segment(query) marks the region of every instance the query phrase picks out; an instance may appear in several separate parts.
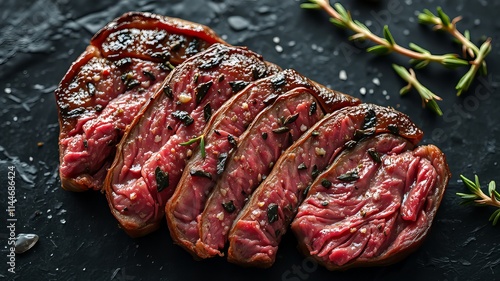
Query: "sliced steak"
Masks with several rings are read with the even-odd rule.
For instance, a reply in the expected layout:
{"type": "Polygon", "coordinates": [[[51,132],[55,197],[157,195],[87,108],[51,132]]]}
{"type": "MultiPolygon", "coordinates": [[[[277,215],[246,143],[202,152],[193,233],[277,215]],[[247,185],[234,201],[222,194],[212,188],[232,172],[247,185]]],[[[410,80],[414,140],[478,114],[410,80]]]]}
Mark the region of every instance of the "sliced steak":
{"type": "Polygon", "coordinates": [[[413,145],[403,138],[390,134],[383,134],[361,141],[355,148],[345,150],[324,173],[313,182],[306,198],[292,224],[292,229],[298,238],[300,249],[331,270],[362,266],[385,265],[395,262],[407,255],[420,244],[428,231],[438,208],[450,175],[443,153],[434,146],[424,146],[411,150],[413,145]]]}
{"type": "Polygon", "coordinates": [[[234,220],[254,190],[271,170],[274,163],[285,149],[287,148],[312,126],[323,117],[323,109],[317,107],[319,103],[311,91],[304,88],[297,88],[277,98],[274,103],[259,114],[247,130],[240,136],[235,153],[229,158],[224,159],[225,164],[218,165],[220,177],[211,195],[199,220],[200,234],[196,250],[199,257],[210,257],[217,254],[222,256],[222,251],[227,241],[227,235],[234,220]]]}
{"type": "Polygon", "coordinates": [[[363,104],[358,106],[342,109],[326,117],[320,121],[283,153],[274,166],[273,170],[255,191],[241,212],[230,230],[229,238],[228,261],[235,263],[250,266],[268,267],[273,264],[281,237],[286,232],[288,227],[313,180],[329,165],[344,146],[350,147],[361,139],[375,134],[393,132],[407,139],[414,145],[422,138],[422,132],[403,114],[391,109],[369,104],[363,104]]]}
{"type": "Polygon", "coordinates": [[[63,188],[72,191],[84,191],[90,189],[100,189],[107,171],[115,153],[115,146],[120,140],[127,125],[129,125],[142,106],[158,89],[172,67],[214,43],[223,41],[219,38],[207,27],[182,20],[158,16],[146,13],[128,13],[110,23],[94,36],[86,50],[72,65],[60,83],[55,93],[59,113],[60,133],[59,139],[60,151],[60,176],[63,188]]]}
{"type": "Polygon", "coordinates": [[[166,202],[173,192],[179,180],[187,160],[197,144],[189,146],[181,145],[193,138],[200,136],[212,113],[246,84],[258,78],[255,73],[267,75],[268,68],[262,57],[244,48],[232,47],[219,44],[214,44],[205,51],[194,56],[180,65],[170,74],[154,97],[145,106],[126,132],[123,141],[119,144],[115,161],[109,171],[105,183],[107,198],[113,214],[127,233],[132,236],[140,236],[155,230],[163,217],[166,202]]]}
{"type": "Polygon", "coordinates": [[[238,143],[238,139],[257,115],[261,111],[278,97],[289,90],[299,87],[304,87],[311,90],[318,99],[317,107],[330,112],[342,107],[359,104],[359,100],[339,93],[328,90],[320,86],[292,70],[287,70],[257,81],[251,84],[230,100],[212,116],[211,121],[203,132],[206,152],[206,156],[202,157],[200,153],[195,151],[185,170],[174,194],[166,206],[166,215],[171,235],[175,242],[194,255],[206,258],[207,254],[196,252],[195,244],[199,238],[198,216],[202,213],[207,199],[220,174],[218,170],[230,157],[234,142],[238,143]],[[202,171],[211,177],[202,177],[194,175],[191,171],[202,171]]]}

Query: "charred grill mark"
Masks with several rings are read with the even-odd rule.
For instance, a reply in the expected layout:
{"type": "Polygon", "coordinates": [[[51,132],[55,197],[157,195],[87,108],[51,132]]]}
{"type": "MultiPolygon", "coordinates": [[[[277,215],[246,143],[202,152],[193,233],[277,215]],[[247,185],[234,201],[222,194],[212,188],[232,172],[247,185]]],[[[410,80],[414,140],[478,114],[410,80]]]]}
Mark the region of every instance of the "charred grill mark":
{"type": "Polygon", "coordinates": [[[373,109],[369,109],[366,114],[364,118],[364,124],[362,128],[362,130],[366,130],[375,127],[377,122],[377,117],[375,112],[373,109]]]}
{"type": "Polygon", "coordinates": [[[265,98],[263,101],[264,104],[267,105],[271,104],[277,99],[278,95],[276,93],[272,93],[272,94],[265,98]]]}
{"type": "Polygon", "coordinates": [[[271,132],[278,134],[282,134],[290,131],[291,129],[285,126],[281,127],[271,130],[273,131],[271,132]]]}
{"type": "Polygon", "coordinates": [[[357,143],[358,142],[354,140],[350,140],[344,144],[344,147],[347,149],[351,149],[355,147],[357,143]]]}
{"type": "Polygon", "coordinates": [[[114,62],[114,64],[118,67],[124,67],[128,65],[132,62],[132,59],[129,57],[125,57],[127,58],[122,58],[114,62]]]}
{"type": "Polygon", "coordinates": [[[173,93],[171,87],[169,85],[165,85],[163,89],[163,92],[168,98],[173,99],[173,93]]]}
{"type": "Polygon", "coordinates": [[[169,176],[168,172],[163,172],[159,166],[155,168],[155,176],[157,184],[157,191],[160,192],[169,186],[169,176]]]}
{"type": "Polygon", "coordinates": [[[219,51],[215,56],[209,59],[202,59],[200,60],[201,64],[197,67],[202,70],[207,70],[215,67],[219,65],[223,60],[225,56],[226,52],[222,51],[219,51]]]}
{"type": "Polygon", "coordinates": [[[216,169],[217,171],[217,175],[218,175],[222,174],[225,168],[226,162],[227,162],[228,154],[226,153],[221,153],[218,158],[216,169]]]}
{"type": "Polygon", "coordinates": [[[392,134],[399,135],[399,128],[398,126],[393,124],[389,124],[387,127],[387,128],[392,134]]]}
{"type": "Polygon", "coordinates": [[[367,151],[369,155],[372,159],[373,161],[377,163],[381,163],[381,161],[380,154],[372,148],[368,149],[367,151]]]}
{"type": "Polygon", "coordinates": [[[198,105],[203,99],[212,85],[213,85],[213,81],[208,81],[208,82],[200,84],[196,89],[196,101],[198,105]]]}
{"type": "Polygon", "coordinates": [[[229,84],[231,87],[234,93],[238,92],[246,87],[249,83],[250,82],[244,81],[233,81],[229,82],[229,84]]]}
{"type": "Polygon", "coordinates": [[[233,200],[230,200],[230,201],[223,203],[221,203],[221,204],[225,211],[229,213],[233,213],[236,209],[234,205],[233,200]]]}
{"type": "Polygon", "coordinates": [[[185,126],[187,126],[191,125],[194,121],[194,119],[190,116],[188,112],[184,111],[178,111],[180,110],[173,112],[172,115],[175,118],[183,122],[185,126]]]}
{"type": "Polygon", "coordinates": [[[88,82],[87,85],[89,96],[93,97],[94,96],[96,92],[96,88],[95,86],[92,82],[88,82]]]}
{"type": "Polygon", "coordinates": [[[253,79],[256,80],[260,79],[266,76],[266,69],[262,67],[254,67],[252,70],[253,79]]]}
{"type": "Polygon", "coordinates": [[[267,214],[268,222],[271,223],[272,223],[278,220],[278,205],[275,203],[271,203],[267,208],[267,214]]]}
{"type": "Polygon", "coordinates": [[[286,118],[283,123],[284,127],[285,126],[292,123],[296,121],[299,116],[299,113],[298,113],[291,115],[286,118]]]}
{"type": "Polygon", "coordinates": [[[190,173],[191,176],[206,177],[204,178],[212,179],[212,175],[208,172],[201,170],[191,170],[190,173]]]}
{"type": "Polygon", "coordinates": [[[142,72],[149,80],[154,81],[156,80],[156,78],[152,72],[145,70],[142,71],[142,72]]]}
{"type": "Polygon", "coordinates": [[[235,138],[233,137],[235,136],[229,135],[227,137],[229,143],[234,147],[238,146],[237,145],[237,142],[235,138]]]}
{"type": "Polygon", "coordinates": [[[310,116],[314,114],[315,113],[317,109],[317,105],[316,102],[312,102],[310,106],[309,114],[310,116]]]}
{"type": "Polygon", "coordinates": [[[341,181],[348,182],[357,181],[355,180],[359,179],[358,171],[352,171],[338,176],[337,179],[341,181]]]}
{"type": "Polygon", "coordinates": [[[270,80],[274,88],[276,89],[286,84],[286,79],[283,73],[280,73],[271,78],[271,80],[270,80]]]}
{"type": "Polygon", "coordinates": [[[189,42],[188,47],[186,49],[185,53],[190,56],[195,54],[199,52],[199,49],[200,43],[197,38],[193,38],[193,40],[189,42]]]}

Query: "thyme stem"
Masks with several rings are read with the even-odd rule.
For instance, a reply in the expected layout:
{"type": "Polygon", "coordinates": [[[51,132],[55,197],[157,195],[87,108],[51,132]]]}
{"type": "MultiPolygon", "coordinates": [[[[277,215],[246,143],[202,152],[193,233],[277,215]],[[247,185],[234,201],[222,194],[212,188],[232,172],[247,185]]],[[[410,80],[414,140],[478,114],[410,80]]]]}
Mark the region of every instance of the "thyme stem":
{"type": "MultiPolygon", "coordinates": [[[[356,33],[349,39],[367,39],[377,44],[376,48],[370,48],[366,51],[384,50],[388,53],[391,52],[395,52],[413,59],[415,63],[423,61],[426,62],[436,62],[447,66],[447,61],[453,60],[455,62],[452,64],[465,65],[469,64],[465,61],[458,58],[456,54],[433,55],[429,52],[421,52],[406,48],[398,44],[393,39],[389,41],[386,35],[385,38],[380,37],[374,34],[363,24],[358,21],[352,20],[350,13],[346,11],[340,3],[336,3],[333,8],[330,4],[328,0],[310,0],[309,5],[302,5],[303,8],[320,8],[327,12],[331,19],[332,23],[351,30],[356,33]],[[317,6],[311,6],[311,4],[317,6]]],[[[384,26],[384,36],[388,31],[388,27],[384,26]]]]}

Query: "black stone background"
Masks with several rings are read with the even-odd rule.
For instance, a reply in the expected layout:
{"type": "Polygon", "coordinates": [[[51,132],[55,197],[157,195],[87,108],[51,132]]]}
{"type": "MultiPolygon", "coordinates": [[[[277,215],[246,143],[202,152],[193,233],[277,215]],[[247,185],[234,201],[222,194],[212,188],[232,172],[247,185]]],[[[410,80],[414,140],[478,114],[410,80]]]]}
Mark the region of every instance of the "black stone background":
{"type": "MultiPolygon", "coordinates": [[[[391,63],[407,65],[407,59],[396,55],[380,57],[365,53],[360,44],[353,44],[345,39],[351,33],[340,31],[329,23],[325,13],[300,10],[299,1],[231,0],[197,1],[131,1],[3,0],[0,4],[0,180],[0,209],[7,208],[7,166],[16,166],[16,203],[17,233],[37,233],[40,237],[38,244],[28,252],[16,257],[16,275],[7,272],[7,262],[0,262],[0,277],[9,280],[500,280],[500,226],[493,227],[487,220],[493,209],[461,206],[455,193],[466,191],[459,179],[461,173],[471,178],[476,172],[484,185],[490,180],[499,180],[497,142],[499,137],[500,75],[499,61],[500,1],[474,0],[465,1],[433,0],[416,0],[342,1],[356,18],[366,23],[379,35],[384,24],[389,24],[396,40],[404,46],[413,41],[436,53],[461,52],[448,35],[434,32],[429,28],[418,24],[415,12],[441,5],[450,16],[462,15],[463,19],[458,25],[460,30],[469,29],[475,42],[487,35],[493,38],[493,50],[488,58],[489,74],[472,85],[469,92],[460,97],[455,96],[454,86],[466,69],[448,70],[434,64],[416,74],[421,81],[445,100],[440,103],[444,117],[437,117],[420,107],[419,95],[414,91],[401,98],[397,92],[405,83],[391,70],[391,63]],[[247,46],[283,68],[294,68],[310,78],[368,102],[394,107],[410,116],[425,132],[423,143],[435,143],[446,153],[453,175],[430,233],[422,247],[406,259],[392,266],[349,270],[344,272],[330,272],[306,260],[296,249],[296,240],[290,232],[284,237],[274,266],[269,269],[242,268],[228,263],[221,258],[198,262],[171,241],[165,222],[159,231],[141,239],[131,239],[120,229],[110,213],[104,196],[98,192],[72,193],[61,190],[58,175],[58,123],[53,91],[70,65],[84,49],[95,32],[115,17],[132,10],[145,11],[182,18],[208,25],[231,44],[247,46]],[[346,70],[347,80],[338,79],[340,70],[346,70]],[[380,86],[373,83],[373,78],[379,78],[380,86]],[[366,90],[365,97],[359,92],[363,86],[366,90]],[[277,44],[283,48],[282,53],[276,50],[277,44]]],[[[0,229],[2,261],[6,260],[8,231],[4,226],[0,229]]],[[[6,212],[1,211],[0,221],[6,222],[6,212]]]]}

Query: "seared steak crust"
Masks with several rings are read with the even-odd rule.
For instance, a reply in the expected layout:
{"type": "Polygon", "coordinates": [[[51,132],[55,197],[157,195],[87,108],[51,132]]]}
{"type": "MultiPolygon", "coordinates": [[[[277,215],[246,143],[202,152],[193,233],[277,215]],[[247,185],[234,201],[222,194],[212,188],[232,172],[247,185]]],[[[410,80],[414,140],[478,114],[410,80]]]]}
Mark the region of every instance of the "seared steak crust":
{"type": "Polygon", "coordinates": [[[120,140],[126,127],[130,124],[142,106],[158,89],[160,84],[169,73],[171,68],[214,43],[223,41],[207,27],[182,20],[154,15],[147,13],[127,13],[112,22],[98,32],[92,39],[86,50],[72,65],[60,83],[55,93],[59,113],[60,133],[59,139],[60,151],[60,176],[63,188],[72,191],[82,191],[101,188],[108,168],[115,154],[115,146],[120,140]]]}
{"type": "Polygon", "coordinates": [[[202,139],[189,145],[184,144],[190,140],[200,136],[211,115],[232,96],[248,83],[268,74],[268,67],[261,57],[245,48],[214,44],[206,50],[187,60],[173,71],[162,84],[151,100],[144,107],[126,132],[123,141],[119,144],[115,161],[109,171],[105,184],[108,201],[112,211],[124,230],[131,236],[142,236],[157,228],[160,221],[163,217],[166,203],[172,194],[181,176],[186,161],[202,139]]]}

